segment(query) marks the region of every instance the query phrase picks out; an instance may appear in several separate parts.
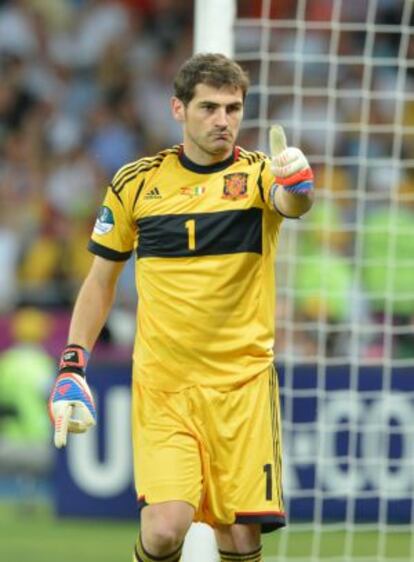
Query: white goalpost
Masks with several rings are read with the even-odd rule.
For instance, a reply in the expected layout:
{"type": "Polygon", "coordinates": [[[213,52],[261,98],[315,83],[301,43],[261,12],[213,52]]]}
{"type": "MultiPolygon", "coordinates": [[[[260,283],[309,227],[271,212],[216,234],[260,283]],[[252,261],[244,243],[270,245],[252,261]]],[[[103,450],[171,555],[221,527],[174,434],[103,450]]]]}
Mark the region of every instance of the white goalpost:
{"type": "Polygon", "coordinates": [[[194,52],[219,52],[230,57],[234,55],[234,26],[236,15],[236,4],[235,0],[195,0],[194,33],[194,52]]]}
{"type": "MultiPolygon", "coordinates": [[[[284,221],[276,266],[278,294],[276,354],[281,387],[284,440],[284,490],[288,527],[274,534],[265,561],[318,562],[323,560],[373,562],[414,560],[414,308],[414,2],[410,0],[261,0],[251,1],[198,0],[195,4],[195,52],[219,51],[234,57],[249,71],[252,84],[246,103],[244,125],[239,143],[247,149],[268,151],[267,141],[270,124],[279,123],[285,128],[289,144],[301,147],[314,168],[318,199],[312,211],[301,221],[284,221]]],[[[214,561],[213,539],[207,529],[202,542],[192,538],[193,528],[186,542],[194,549],[185,562],[214,561]],[[210,558],[200,558],[209,547],[210,558]]]]}

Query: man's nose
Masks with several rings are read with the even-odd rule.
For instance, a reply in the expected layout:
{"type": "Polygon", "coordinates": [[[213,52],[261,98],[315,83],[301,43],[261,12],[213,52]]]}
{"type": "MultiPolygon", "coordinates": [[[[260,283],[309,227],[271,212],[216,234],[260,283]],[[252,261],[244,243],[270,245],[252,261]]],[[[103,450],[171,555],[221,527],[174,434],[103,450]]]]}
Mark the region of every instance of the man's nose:
{"type": "Polygon", "coordinates": [[[218,108],[216,113],[216,117],[215,122],[216,126],[223,127],[223,128],[227,127],[228,123],[228,118],[226,110],[226,108],[218,108]]]}

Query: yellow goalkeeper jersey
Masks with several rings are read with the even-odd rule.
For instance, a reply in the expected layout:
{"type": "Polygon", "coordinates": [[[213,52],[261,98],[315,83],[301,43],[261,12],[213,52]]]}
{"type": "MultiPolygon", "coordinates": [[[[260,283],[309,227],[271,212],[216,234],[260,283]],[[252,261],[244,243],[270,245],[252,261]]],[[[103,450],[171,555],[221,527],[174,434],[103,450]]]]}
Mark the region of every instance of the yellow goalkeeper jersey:
{"type": "Polygon", "coordinates": [[[136,260],[136,281],[139,298],[137,318],[137,332],[134,350],[134,376],[138,376],[142,384],[167,391],[175,391],[194,385],[219,386],[225,388],[240,384],[267,368],[273,359],[275,290],[274,263],[278,234],[282,218],[274,209],[270,201],[270,190],[274,181],[267,156],[259,152],[249,152],[237,147],[228,160],[209,166],[199,166],[186,157],[181,146],[174,146],[155,155],[126,165],[116,173],[109,187],[97,219],[89,246],[89,250],[107,260],[126,261],[134,252],[136,260]]]}

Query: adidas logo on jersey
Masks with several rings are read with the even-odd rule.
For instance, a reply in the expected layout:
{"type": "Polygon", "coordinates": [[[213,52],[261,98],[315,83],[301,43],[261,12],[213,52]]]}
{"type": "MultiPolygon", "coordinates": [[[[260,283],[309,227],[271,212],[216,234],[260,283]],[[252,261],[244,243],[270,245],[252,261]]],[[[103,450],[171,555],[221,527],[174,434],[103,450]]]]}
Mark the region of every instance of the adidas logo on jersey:
{"type": "Polygon", "coordinates": [[[144,196],[144,199],[161,199],[162,197],[162,196],[158,188],[156,187],[152,189],[144,196]]]}

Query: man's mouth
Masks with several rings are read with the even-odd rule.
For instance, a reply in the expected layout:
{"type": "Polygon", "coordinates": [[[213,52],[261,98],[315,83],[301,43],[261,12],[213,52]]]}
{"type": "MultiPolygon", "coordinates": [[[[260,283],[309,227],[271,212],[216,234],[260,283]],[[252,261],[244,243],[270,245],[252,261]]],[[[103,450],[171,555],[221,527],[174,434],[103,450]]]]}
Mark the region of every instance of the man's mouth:
{"type": "Polygon", "coordinates": [[[213,136],[216,140],[230,140],[230,135],[228,132],[224,132],[222,133],[214,133],[213,136]]]}

